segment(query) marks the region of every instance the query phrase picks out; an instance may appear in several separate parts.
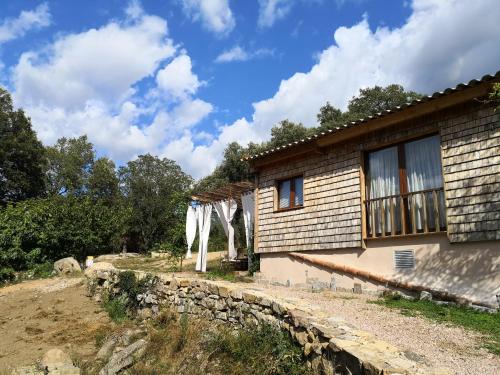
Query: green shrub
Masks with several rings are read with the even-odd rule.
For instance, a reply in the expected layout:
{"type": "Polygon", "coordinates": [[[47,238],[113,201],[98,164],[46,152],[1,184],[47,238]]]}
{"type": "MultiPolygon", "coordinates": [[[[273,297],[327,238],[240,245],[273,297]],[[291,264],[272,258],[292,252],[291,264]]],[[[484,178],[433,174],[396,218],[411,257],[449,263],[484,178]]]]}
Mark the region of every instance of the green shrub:
{"type": "Polygon", "coordinates": [[[15,278],[15,272],[13,268],[9,267],[0,267],[0,284],[13,281],[15,278]]]}
{"type": "Polygon", "coordinates": [[[29,269],[40,263],[51,263],[63,257],[72,256],[82,261],[87,255],[98,255],[118,249],[118,243],[125,230],[125,222],[128,210],[122,206],[118,205],[111,207],[104,202],[86,197],[65,197],[58,196],[46,199],[34,199],[7,205],[7,207],[0,210],[0,268],[10,267],[17,271],[29,269]]]}
{"type": "Polygon", "coordinates": [[[108,314],[111,320],[117,323],[123,322],[124,320],[128,319],[127,310],[127,297],[124,295],[116,297],[107,299],[103,304],[104,309],[108,314]]]}
{"type": "Polygon", "coordinates": [[[236,331],[222,328],[213,335],[209,341],[209,348],[224,359],[221,362],[226,371],[223,373],[244,374],[253,373],[257,374],[280,375],[308,374],[303,357],[301,349],[293,342],[289,334],[282,331],[270,325],[262,325],[243,329],[236,331]]]}

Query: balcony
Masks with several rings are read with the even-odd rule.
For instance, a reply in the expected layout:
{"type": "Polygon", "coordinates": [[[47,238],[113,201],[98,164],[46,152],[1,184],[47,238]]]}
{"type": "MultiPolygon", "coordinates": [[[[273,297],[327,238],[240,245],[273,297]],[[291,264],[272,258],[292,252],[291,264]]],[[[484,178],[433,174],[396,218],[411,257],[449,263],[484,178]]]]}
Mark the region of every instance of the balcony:
{"type": "Polygon", "coordinates": [[[446,222],[444,192],[443,187],[436,189],[432,189],[372,199],[369,199],[364,202],[366,215],[366,232],[365,239],[379,238],[400,236],[420,234],[446,232],[446,222]]]}

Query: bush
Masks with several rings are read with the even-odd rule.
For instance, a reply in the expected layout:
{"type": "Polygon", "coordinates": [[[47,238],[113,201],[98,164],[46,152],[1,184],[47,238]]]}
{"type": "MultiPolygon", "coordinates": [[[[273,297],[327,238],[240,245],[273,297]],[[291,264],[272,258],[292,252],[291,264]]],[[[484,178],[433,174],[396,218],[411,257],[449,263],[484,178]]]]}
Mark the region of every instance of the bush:
{"type": "Polygon", "coordinates": [[[88,255],[97,255],[107,252],[111,252],[119,248],[119,242],[125,230],[125,222],[128,210],[124,206],[117,205],[110,207],[104,202],[93,200],[86,197],[65,197],[58,196],[46,199],[34,199],[7,205],[6,209],[0,210],[0,268],[10,267],[17,271],[29,269],[40,263],[51,263],[61,258],[71,256],[82,261],[88,255]]]}
{"type": "Polygon", "coordinates": [[[226,329],[221,329],[210,339],[209,344],[210,349],[223,358],[224,373],[241,374],[246,374],[251,373],[258,374],[281,375],[307,374],[308,372],[306,368],[301,349],[292,341],[290,335],[270,325],[265,325],[248,328],[237,331],[226,329]]]}
{"type": "Polygon", "coordinates": [[[15,272],[13,268],[9,267],[0,267],[0,284],[13,281],[15,278],[15,272]]]}
{"type": "Polygon", "coordinates": [[[104,309],[108,314],[111,320],[117,323],[124,321],[128,318],[127,313],[127,297],[124,295],[113,298],[107,299],[103,304],[104,309]]]}

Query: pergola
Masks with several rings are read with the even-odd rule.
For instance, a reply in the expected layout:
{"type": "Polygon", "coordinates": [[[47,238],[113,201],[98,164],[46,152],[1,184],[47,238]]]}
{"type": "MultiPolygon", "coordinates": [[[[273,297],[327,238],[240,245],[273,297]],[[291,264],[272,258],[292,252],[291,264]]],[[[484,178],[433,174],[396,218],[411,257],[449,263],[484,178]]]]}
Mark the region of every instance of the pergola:
{"type": "Polygon", "coordinates": [[[191,256],[191,248],[196,232],[196,227],[198,227],[200,242],[198,256],[196,266],[196,270],[205,272],[206,266],[206,256],[208,245],[208,239],[210,231],[210,216],[214,207],[223,225],[225,233],[228,238],[228,260],[234,262],[238,262],[236,249],[234,247],[234,230],[231,224],[232,219],[237,208],[240,207],[243,209],[243,216],[245,224],[245,233],[248,246],[253,226],[254,206],[254,196],[255,184],[248,181],[229,183],[209,191],[195,193],[191,195],[192,200],[199,203],[199,205],[188,207],[186,223],[186,236],[188,239],[188,250],[186,257],[191,256]]]}
{"type": "Polygon", "coordinates": [[[241,195],[249,192],[255,190],[255,184],[251,182],[247,181],[240,181],[242,182],[229,183],[220,187],[211,190],[206,192],[194,193],[191,198],[196,201],[198,201],[201,203],[212,203],[225,200],[232,199],[237,201],[241,206],[241,195]]]}

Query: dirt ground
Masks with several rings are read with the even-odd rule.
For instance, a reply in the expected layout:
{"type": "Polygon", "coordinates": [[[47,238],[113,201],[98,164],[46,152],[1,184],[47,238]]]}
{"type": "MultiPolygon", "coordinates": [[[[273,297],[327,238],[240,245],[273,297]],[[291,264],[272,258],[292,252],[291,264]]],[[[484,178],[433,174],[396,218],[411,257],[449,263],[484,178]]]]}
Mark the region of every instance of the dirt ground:
{"type": "Polygon", "coordinates": [[[59,348],[69,353],[74,361],[90,358],[96,354],[95,339],[96,333],[100,330],[104,330],[110,323],[106,313],[91,299],[87,297],[83,278],[57,278],[29,281],[6,287],[0,289],[0,373],[12,367],[32,364],[41,358],[46,351],[52,348],[59,348]]]}

